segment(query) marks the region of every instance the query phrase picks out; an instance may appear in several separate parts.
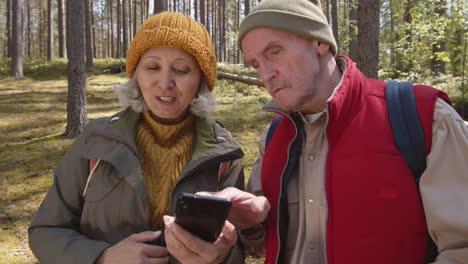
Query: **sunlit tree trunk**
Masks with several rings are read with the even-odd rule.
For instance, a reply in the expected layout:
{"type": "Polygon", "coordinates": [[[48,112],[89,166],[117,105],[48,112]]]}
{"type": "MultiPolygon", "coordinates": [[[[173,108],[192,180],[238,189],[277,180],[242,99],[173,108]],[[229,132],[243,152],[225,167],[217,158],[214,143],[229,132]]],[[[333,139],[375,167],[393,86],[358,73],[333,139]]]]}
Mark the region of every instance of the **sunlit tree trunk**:
{"type": "Polygon", "coordinates": [[[11,58],[12,56],[11,65],[11,76],[16,79],[20,79],[24,78],[23,73],[23,30],[22,25],[23,27],[23,0],[14,0],[12,4],[12,43],[11,58]]]}
{"type": "MultiPolygon", "coordinates": [[[[93,44],[92,35],[91,22],[91,18],[90,1],[93,1],[91,0],[83,0],[84,1],[85,31],[85,37],[86,43],[85,47],[86,55],[86,68],[89,72],[93,70],[93,44]]],[[[74,0],[69,0],[70,3],[74,0]]]]}
{"type": "Polygon", "coordinates": [[[67,124],[65,134],[67,138],[75,138],[82,132],[87,121],[86,106],[86,83],[85,60],[85,48],[84,44],[85,38],[85,1],[80,1],[68,0],[66,10],[67,46],[68,68],[68,85],[67,108],[67,124]]]}
{"type": "Polygon", "coordinates": [[[366,76],[370,78],[378,78],[379,49],[379,36],[380,2],[379,0],[360,0],[358,10],[358,40],[359,48],[358,57],[356,61],[358,67],[364,74],[366,76]]]}
{"type": "Polygon", "coordinates": [[[47,23],[48,27],[47,50],[47,58],[50,62],[51,61],[53,60],[54,50],[53,42],[54,38],[53,27],[53,15],[52,0],[48,0],[48,16],[47,23]]]}
{"type": "Polygon", "coordinates": [[[58,31],[59,51],[59,56],[60,58],[64,58],[66,54],[65,49],[66,45],[65,44],[65,29],[64,22],[65,24],[64,13],[64,6],[65,0],[57,0],[58,8],[58,31]]]}

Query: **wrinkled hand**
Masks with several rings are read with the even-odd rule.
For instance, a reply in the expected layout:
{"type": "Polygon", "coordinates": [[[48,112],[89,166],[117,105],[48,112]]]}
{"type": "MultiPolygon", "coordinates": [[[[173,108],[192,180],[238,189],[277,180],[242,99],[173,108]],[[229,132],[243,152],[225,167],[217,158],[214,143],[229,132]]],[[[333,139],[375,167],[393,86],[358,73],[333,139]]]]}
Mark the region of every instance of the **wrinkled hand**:
{"type": "Polygon", "coordinates": [[[264,221],[267,217],[268,213],[270,209],[270,205],[267,199],[263,196],[256,196],[250,193],[242,191],[236,188],[232,187],[228,187],[218,192],[202,192],[196,193],[200,195],[205,195],[226,198],[231,199],[232,205],[228,219],[232,223],[233,223],[238,230],[242,230],[247,229],[259,224],[264,221]]]}
{"type": "Polygon", "coordinates": [[[150,231],[144,231],[146,232],[137,233],[130,236],[121,241],[117,244],[106,249],[97,261],[98,264],[113,263],[152,263],[150,264],[169,263],[169,258],[168,251],[166,248],[153,245],[145,244],[145,242],[149,242],[157,239],[160,235],[161,231],[154,232],[150,231]]]}
{"type": "Polygon", "coordinates": [[[171,255],[175,257],[180,262],[186,264],[216,264],[224,261],[237,240],[237,233],[235,228],[230,222],[226,221],[222,230],[221,234],[217,240],[213,243],[205,241],[187,231],[175,223],[175,218],[170,216],[164,216],[165,228],[165,239],[167,247],[171,255]]]}

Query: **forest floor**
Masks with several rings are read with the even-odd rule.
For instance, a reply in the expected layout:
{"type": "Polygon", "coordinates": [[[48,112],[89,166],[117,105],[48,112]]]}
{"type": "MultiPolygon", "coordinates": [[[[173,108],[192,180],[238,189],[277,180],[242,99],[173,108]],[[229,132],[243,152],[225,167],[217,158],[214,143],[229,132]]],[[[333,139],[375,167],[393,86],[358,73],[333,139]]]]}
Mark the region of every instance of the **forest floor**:
{"type": "MultiPolygon", "coordinates": [[[[52,182],[53,171],[58,161],[73,141],[64,137],[66,121],[67,88],[66,65],[63,60],[49,64],[31,64],[24,70],[27,77],[17,82],[1,74],[7,71],[4,64],[0,62],[0,263],[38,263],[28,247],[27,228],[34,214],[52,182]]],[[[262,130],[273,116],[261,111],[261,106],[269,100],[269,96],[263,88],[223,80],[219,80],[213,94],[220,105],[214,115],[233,135],[242,144],[245,154],[244,161],[246,178],[248,177],[252,165],[257,155],[257,141],[262,130]]],[[[127,78],[124,73],[114,75],[97,73],[116,61],[97,61],[94,72],[87,75],[87,112],[89,121],[121,110],[112,90],[112,85],[124,82],[127,78]]],[[[263,261],[249,259],[246,263],[260,263],[263,261]]],[[[252,74],[240,69],[240,74],[252,74]]]]}
{"type": "MultiPolygon", "coordinates": [[[[34,77],[16,81],[9,78],[0,79],[0,263],[38,263],[28,246],[27,229],[34,214],[52,182],[53,171],[58,161],[72,142],[63,135],[66,123],[67,83],[66,76],[59,75],[52,78],[34,77]]],[[[219,105],[215,116],[233,135],[242,145],[245,153],[244,163],[246,168],[245,175],[249,175],[250,169],[257,154],[257,140],[263,128],[271,119],[271,115],[262,112],[261,107],[269,98],[265,90],[257,87],[222,80],[217,83],[214,93],[219,105]]],[[[89,120],[113,114],[121,109],[111,87],[115,84],[124,82],[127,77],[123,74],[115,75],[103,74],[95,75],[89,74],[87,78],[87,111],[89,120]]],[[[260,261],[249,260],[249,263],[255,263],[260,261]]]]}

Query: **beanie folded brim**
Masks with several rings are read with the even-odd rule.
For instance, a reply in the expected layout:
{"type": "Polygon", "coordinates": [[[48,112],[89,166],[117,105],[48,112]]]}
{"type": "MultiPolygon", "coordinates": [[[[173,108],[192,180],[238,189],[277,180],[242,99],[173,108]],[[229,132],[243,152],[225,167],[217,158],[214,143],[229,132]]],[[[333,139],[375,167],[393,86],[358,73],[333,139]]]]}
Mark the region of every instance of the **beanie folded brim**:
{"type": "Polygon", "coordinates": [[[333,54],[337,55],[337,47],[336,42],[330,40],[330,36],[334,36],[329,25],[307,17],[298,16],[297,14],[293,14],[276,10],[261,10],[263,11],[258,11],[246,17],[243,21],[239,32],[238,43],[242,50],[242,41],[246,34],[253,29],[261,27],[276,29],[296,34],[305,38],[319,41],[328,44],[333,54]]]}

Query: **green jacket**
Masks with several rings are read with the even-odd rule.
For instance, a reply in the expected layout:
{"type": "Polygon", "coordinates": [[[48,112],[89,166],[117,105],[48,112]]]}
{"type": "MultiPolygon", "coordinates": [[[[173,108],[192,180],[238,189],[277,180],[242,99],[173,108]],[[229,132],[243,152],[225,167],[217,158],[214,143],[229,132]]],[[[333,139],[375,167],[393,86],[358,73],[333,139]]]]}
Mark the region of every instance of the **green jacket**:
{"type": "MultiPolygon", "coordinates": [[[[131,234],[150,230],[147,198],[135,138],[139,114],[127,108],[113,116],[99,119],[89,124],[60,161],[54,173],[54,182],[38,210],[28,230],[30,247],[41,263],[93,263],[107,247],[117,243],[131,234]],[[93,180],[83,197],[83,193],[89,172],[89,160],[102,159],[94,174],[93,180]]],[[[244,189],[243,169],[241,161],[243,154],[240,145],[231,138],[229,133],[212,119],[196,117],[195,122],[195,131],[194,146],[192,158],[182,172],[172,194],[171,214],[174,215],[176,196],[182,192],[215,191],[231,186],[244,189]],[[222,178],[218,180],[219,163],[232,160],[228,173],[222,178]]],[[[239,243],[231,251],[227,263],[243,263],[245,258],[239,243]]],[[[176,263],[175,259],[171,259],[171,263],[176,263]]]]}

